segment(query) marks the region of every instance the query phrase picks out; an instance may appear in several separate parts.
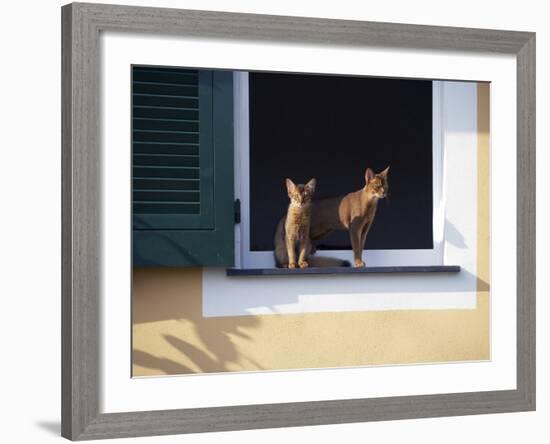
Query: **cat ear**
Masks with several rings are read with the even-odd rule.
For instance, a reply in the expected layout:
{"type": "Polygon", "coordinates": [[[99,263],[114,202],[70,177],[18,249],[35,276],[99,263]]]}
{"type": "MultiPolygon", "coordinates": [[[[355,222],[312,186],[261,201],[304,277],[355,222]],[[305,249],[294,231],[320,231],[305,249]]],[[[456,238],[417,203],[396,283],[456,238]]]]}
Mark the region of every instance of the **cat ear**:
{"type": "Polygon", "coordinates": [[[311,195],[312,194],[314,193],[316,186],[316,180],[317,179],[313,178],[305,185],[305,187],[311,195]]]}
{"type": "Polygon", "coordinates": [[[289,195],[295,191],[296,186],[292,180],[288,178],[286,178],[286,183],[287,191],[289,195]]]}
{"type": "Polygon", "coordinates": [[[369,181],[373,179],[374,175],[374,173],[372,169],[371,168],[367,168],[365,174],[365,182],[368,184],[369,181]]]}
{"type": "Polygon", "coordinates": [[[388,167],[377,175],[381,177],[383,178],[386,178],[390,168],[390,166],[386,166],[388,167]]]}

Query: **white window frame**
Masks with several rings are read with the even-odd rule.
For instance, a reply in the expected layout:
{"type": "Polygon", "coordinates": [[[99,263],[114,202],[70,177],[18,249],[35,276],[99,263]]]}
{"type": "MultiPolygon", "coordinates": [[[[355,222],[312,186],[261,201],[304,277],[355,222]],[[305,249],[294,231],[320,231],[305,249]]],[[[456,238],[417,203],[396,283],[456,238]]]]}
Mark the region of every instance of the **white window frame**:
{"type": "MultiPolygon", "coordinates": [[[[241,202],[241,222],[235,226],[235,266],[239,268],[274,268],[275,264],[272,251],[250,251],[250,174],[249,153],[250,149],[249,126],[249,78],[247,72],[234,72],[234,125],[235,196],[241,202]]],[[[444,81],[433,81],[433,147],[433,175],[433,249],[365,250],[363,257],[368,266],[401,266],[444,265],[444,257],[445,195],[444,146],[444,81]]],[[[316,256],[325,256],[345,259],[352,262],[353,256],[351,250],[326,250],[316,252],[316,256]]]]}

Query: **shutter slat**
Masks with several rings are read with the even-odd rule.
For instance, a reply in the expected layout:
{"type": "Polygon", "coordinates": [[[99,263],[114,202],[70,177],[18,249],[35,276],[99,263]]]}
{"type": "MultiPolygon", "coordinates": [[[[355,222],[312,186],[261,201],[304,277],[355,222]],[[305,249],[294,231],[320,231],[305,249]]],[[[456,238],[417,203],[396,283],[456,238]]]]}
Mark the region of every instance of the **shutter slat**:
{"type": "Polygon", "coordinates": [[[133,68],[133,79],[138,81],[148,79],[167,81],[166,79],[174,79],[170,81],[191,79],[198,80],[198,71],[192,69],[188,70],[176,68],[172,69],[168,68],[144,67],[136,67],[133,68]]]}
{"type": "Polygon", "coordinates": [[[180,130],[168,130],[162,129],[158,130],[152,129],[134,129],[134,133],[160,133],[179,134],[187,134],[196,135],[200,133],[197,131],[189,131],[183,129],[183,128],[180,130]]]}
{"type": "Polygon", "coordinates": [[[163,167],[145,166],[133,166],[133,173],[134,177],[164,178],[189,179],[199,179],[199,168],[184,168],[180,167],[172,168],[163,167]]]}
{"type": "Polygon", "coordinates": [[[134,66],[134,70],[139,71],[145,71],[168,72],[182,73],[181,72],[197,75],[197,70],[192,68],[188,68],[172,67],[174,68],[166,67],[161,67],[154,65],[150,66],[144,65],[139,66],[134,66]]]}
{"type": "Polygon", "coordinates": [[[179,133],[184,132],[188,132],[198,134],[199,126],[198,122],[182,120],[147,119],[134,120],[134,131],[141,131],[145,130],[150,131],[167,131],[179,133]]]}
{"type": "Polygon", "coordinates": [[[134,118],[154,118],[181,119],[194,120],[198,121],[199,113],[197,109],[193,108],[180,108],[157,106],[139,106],[135,105],[133,108],[133,112],[134,118]]]}
{"type": "Polygon", "coordinates": [[[165,107],[171,108],[194,109],[196,110],[198,106],[198,98],[191,98],[172,96],[139,95],[133,95],[132,99],[133,101],[133,106],[165,107]]]}
{"type": "Polygon", "coordinates": [[[134,144],[142,145],[146,146],[149,145],[153,146],[151,145],[163,146],[161,145],[170,146],[193,147],[197,147],[200,145],[197,143],[188,143],[168,142],[162,142],[164,141],[156,142],[135,142],[134,140],[134,144]]]}
{"type": "Polygon", "coordinates": [[[137,143],[134,143],[134,155],[139,154],[163,154],[186,155],[198,155],[199,151],[198,145],[168,144],[137,143]]]}
{"type": "Polygon", "coordinates": [[[147,189],[149,188],[160,189],[199,190],[199,179],[186,178],[164,177],[134,177],[133,182],[133,186],[134,190],[139,189],[147,189]]]}
{"type": "Polygon", "coordinates": [[[173,165],[164,165],[160,166],[152,165],[134,165],[134,168],[147,168],[151,169],[168,170],[191,170],[191,171],[200,169],[198,167],[179,166],[173,165]]]}
{"type": "MultiPolygon", "coordinates": [[[[134,188],[134,193],[167,193],[167,197],[168,196],[172,196],[177,193],[188,193],[180,195],[180,200],[186,200],[194,201],[194,196],[191,196],[191,194],[197,194],[199,190],[178,190],[160,189],[148,188],[138,189],[134,188]]],[[[142,201],[149,200],[151,199],[140,197],[135,200],[140,200],[142,201]]],[[[150,194],[154,197],[153,201],[160,195],[156,194],[150,194]]],[[[170,197],[167,200],[175,200],[170,197]]]]}
{"type": "Polygon", "coordinates": [[[159,190],[155,191],[151,190],[143,191],[134,191],[133,196],[134,202],[138,203],[141,202],[160,203],[164,202],[175,203],[199,203],[200,199],[199,191],[181,190],[159,190]]]}
{"type": "MultiPolygon", "coordinates": [[[[173,110],[174,108],[169,106],[165,106],[147,105],[139,105],[133,104],[134,109],[160,109],[173,110]]],[[[198,111],[196,108],[192,107],[187,108],[183,107],[184,108],[178,108],[176,109],[181,110],[198,111]]]]}
{"type": "Polygon", "coordinates": [[[197,78],[191,78],[186,81],[169,81],[163,82],[159,80],[136,80],[134,77],[133,85],[148,85],[171,86],[198,86],[197,78]]]}
{"type": "Polygon", "coordinates": [[[134,123],[134,131],[151,131],[155,132],[162,131],[166,131],[174,133],[182,133],[199,134],[199,124],[195,122],[173,121],[159,120],[139,120],[134,123]]]}
{"type": "Polygon", "coordinates": [[[133,207],[133,212],[137,214],[198,214],[200,210],[200,204],[196,203],[184,203],[172,204],[162,203],[140,202],[134,202],[133,207]]]}
{"type": "Polygon", "coordinates": [[[199,137],[198,133],[188,133],[184,132],[180,133],[176,132],[142,131],[133,131],[133,142],[150,142],[173,143],[177,144],[186,143],[192,143],[199,144],[199,137]]]}
{"type": "Polygon", "coordinates": [[[187,167],[199,167],[199,156],[182,156],[174,155],[152,154],[154,155],[146,154],[134,154],[133,161],[134,166],[161,166],[174,167],[178,166],[187,167]]]}
{"type": "Polygon", "coordinates": [[[179,93],[166,91],[165,93],[160,92],[142,93],[134,93],[132,97],[151,97],[158,98],[156,97],[165,98],[163,97],[170,98],[177,98],[182,99],[199,100],[192,93],[188,94],[184,93],[185,92],[179,93]]]}
{"type": "Polygon", "coordinates": [[[181,154],[177,153],[173,154],[167,153],[161,153],[156,152],[152,153],[135,153],[132,155],[137,156],[145,156],[143,155],[152,156],[166,157],[175,158],[181,157],[194,158],[199,158],[198,154],[181,154]]]}
{"type": "Polygon", "coordinates": [[[134,116],[134,122],[141,121],[161,121],[174,122],[195,123],[199,123],[199,119],[187,119],[179,118],[147,117],[138,117],[134,116]]]}
{"type": "Polygon", "coordinates": [[[169,96],[189,98],[196,98],[198,94],[198,85],[176,85],[161,83],[134,83],[133,96],[169,96]]]}

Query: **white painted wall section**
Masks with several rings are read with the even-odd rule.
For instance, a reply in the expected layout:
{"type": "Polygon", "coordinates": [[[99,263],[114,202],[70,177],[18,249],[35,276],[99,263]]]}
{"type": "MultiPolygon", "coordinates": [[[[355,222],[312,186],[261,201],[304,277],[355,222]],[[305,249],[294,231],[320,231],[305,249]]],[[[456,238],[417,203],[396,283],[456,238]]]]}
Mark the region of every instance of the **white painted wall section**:
{"type": "MultiPolygon", "coordinates": [[[[404,275],[391,274],[381,275],[345,275],[226,277],[224,269],[205,269],[203,273],[203,315],[208,317],[292,313],[364,311],[375,310],[452,309],[472,309],[476,308],[477,269],[477,85],[472,82],[434,82],[434,97],[441,97],[435,117],[439,130],[441,149],[438,158],[443,166],[434,178],[440,185],[438,204],[434,212],[434,221],[437,217],[440,225],[434,225],[434,230],[439,230],[439,242],[435,243],[434,251],[428,250],[417,255],[417,263],[424,263],[425,257],[443,257],[443,264],[459,264],[463,270],[457,274],[434,274],[424,273],[404,275]]],[[[415,258],[409,253],[393,252],[394,263],[384,262],[389,265],[414,264],[415,258]]],[[[237,174],[236,190],[243,202],[246,197],[247,186],[242,174],[237,174]]],[[[236,168],[247,169],[246,156],[238,156],[236,168]]],[[[247,143],[245,135],[237,136],[236,143],[247,143]]],[[[247,241],[239,237],[241,255],[247,241]]],[[[392,260],[392,252],[385,252],[384,261],[392,260]]],[[[248,207],[243,203],[243,218],[248,217],[248,207]]],[[[373,264],[373,252],[368,252],[369,263],[373,264]]],[[[237,88],[245,88],[246,84],[237,82],[237,88]]]]}

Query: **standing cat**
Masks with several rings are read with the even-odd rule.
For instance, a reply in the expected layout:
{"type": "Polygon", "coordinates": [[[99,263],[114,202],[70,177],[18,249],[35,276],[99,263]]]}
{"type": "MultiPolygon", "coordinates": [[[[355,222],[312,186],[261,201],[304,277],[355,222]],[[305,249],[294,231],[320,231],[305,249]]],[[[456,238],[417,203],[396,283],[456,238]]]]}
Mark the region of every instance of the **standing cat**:
{"type": "Polygon", "coordinates": [[[348,194],[342,197],[322,199],[313,202],[311,210],[311,217],[310,236],[313,241],[317,240],[336,230],[348,230],[353,251],[355,267],[364,267],[365,263],[362,259],[362,254],[367,235],[375,217],[378,200],[383,198],[387,195],[389,166],[377,175],[368,167],[365,173],[365,186],[360,190],[348,194]]]}
{"type": "Polygon", "coordinates": [[[307,259],[311,251],[310,231],[311,211],[311,202],[315,189],[316,183],[316,179],[312,179],[304,185],[301,184],[297,185],[291,180],[287,178],[286,183],[287,191],[290,202],[288,207],[286,216],[279,221],[274,239],[275,247],[274,251],[276,264],[279,267],[296,268],[296,264],[301,268],[306,268],[309,266],[307,259]],[[298,260],[296,260],[296,250],[298,247],[298,260]]]}

